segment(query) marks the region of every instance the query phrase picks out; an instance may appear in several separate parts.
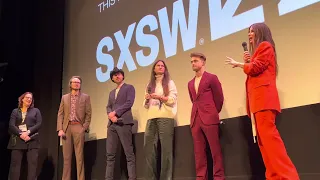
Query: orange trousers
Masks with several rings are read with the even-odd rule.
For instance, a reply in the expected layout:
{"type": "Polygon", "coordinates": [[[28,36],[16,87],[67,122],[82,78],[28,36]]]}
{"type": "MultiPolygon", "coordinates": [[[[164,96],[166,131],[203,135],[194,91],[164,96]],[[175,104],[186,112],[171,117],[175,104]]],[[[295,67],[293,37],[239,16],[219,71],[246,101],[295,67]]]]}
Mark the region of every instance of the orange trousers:
{"type": "Polygon", "coordinates": [[[260,111],[255,113],[256,127],[257,129],[258,143],[263,159],[266,169],[265,175],[267,180],[299,180],[299,176],[295,167],[288,155],[284,144],[277,129],[275,124],[276,112],[271,110],[267,110],[265,111],[260,111]]]}

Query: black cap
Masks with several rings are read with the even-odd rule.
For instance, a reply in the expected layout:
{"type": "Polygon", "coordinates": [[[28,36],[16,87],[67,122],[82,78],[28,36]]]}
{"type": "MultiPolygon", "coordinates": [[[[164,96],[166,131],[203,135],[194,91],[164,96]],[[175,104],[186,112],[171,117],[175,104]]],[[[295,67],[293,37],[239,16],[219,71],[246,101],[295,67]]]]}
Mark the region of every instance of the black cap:
{"type": "Polygon", "coordinates": [[[122,69],[118,69],[116,66],[110,73],[110,78],[113,82],[112,78],[114,75],[120,73],[124,76],[124,73],[122,69]]]}

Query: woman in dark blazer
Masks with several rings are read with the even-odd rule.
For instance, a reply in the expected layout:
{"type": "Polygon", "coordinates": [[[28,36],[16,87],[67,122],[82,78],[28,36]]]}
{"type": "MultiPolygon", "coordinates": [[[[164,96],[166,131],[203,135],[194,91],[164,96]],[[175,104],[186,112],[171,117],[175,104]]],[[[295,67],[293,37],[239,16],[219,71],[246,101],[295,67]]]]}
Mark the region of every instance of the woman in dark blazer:
{"type": "Polygon", "coordinates": [[[42,120],[41,114],[38,108],[34,108],[34,102],[32,93],[26,92],[19,97],[18,108],[14,109],[12,112],[9,124],[9,132],[11,135],[8,146],[8,149],[12,149],[11,156],[10,175],[9,173],[10,180],[19,180],[20,176],[21,162],[24,154],[26,153],[27,157],[28,165],[28,180],[35,180],[37,175],[36,174],[38,158],[38,151],[40,147],[38,132],[40,128],[42,120]]]}

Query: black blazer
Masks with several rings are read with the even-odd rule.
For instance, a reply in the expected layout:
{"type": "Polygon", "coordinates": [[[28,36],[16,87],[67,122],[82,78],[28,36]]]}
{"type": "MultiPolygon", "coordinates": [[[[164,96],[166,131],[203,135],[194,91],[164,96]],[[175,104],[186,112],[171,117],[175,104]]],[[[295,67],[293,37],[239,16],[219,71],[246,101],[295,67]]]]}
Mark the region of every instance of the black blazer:
{"type": "Polygon", "coordinates": [[[18,127],[22,122],[22,113],[20,109],[21,108],[17,108],[12,111],[9,123],[9,132],[11,136],[8,145],[8,149],[29,149],[40,148],[39,134],[39,130],[42,122],[42,117],[40,112],[39,109],[35,108],[30,108],[27,110],[27,114],[24,123],[30,131],[29,137],[32,138],[27,142],[26,142],[20,138],[20,135],[21,131],[18,127]]]}
{"type": "MultiPolygon", "coordinates": [[[[109,94],[108,104],[106,109],[108,114],[113,111],[115,111],[119,121],[120,117],[124,125],[125,124],[133,125],[133,117],[131,109],[132,105],[133,106],[135,99],[135,89],[132,85],[124,83],[121,87],[117,95],[117,97],[115,100],[115,95],[116,89],[112,90],[109,94]]],[[[112,120],[109,120],[108,126],[112,125],[112,120]]]]}

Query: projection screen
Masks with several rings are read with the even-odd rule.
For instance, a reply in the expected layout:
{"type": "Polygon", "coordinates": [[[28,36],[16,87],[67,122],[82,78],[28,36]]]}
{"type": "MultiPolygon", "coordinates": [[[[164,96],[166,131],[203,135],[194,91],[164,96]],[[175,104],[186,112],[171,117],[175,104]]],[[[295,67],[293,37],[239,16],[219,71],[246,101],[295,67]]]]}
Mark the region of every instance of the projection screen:
{"type": "Polygon", "coordinates": [[[92,118],[89,135],[85,139],[89,140],[106,138],[107,122],[106,108],[109,92],[117,86],[109,78],[110,71],[115,67],[123,69],[125,73],[125,82],[134,86],[136,91],[135,101],[132,110],[136,124],[137,132],[144,132],[146,123],[146,110],[143,106],[144,92],[150,76],[152,64],[158,59],[165,60],[172,78],[177,86],[178,94],[178,111],[176,119],[176,125],[181,126],[190,124],[191,103],[186,85],[194,76],[191,66],[189,56],[191,52],[202,52],[207,56],[206,71],[217,75],[222,85],[225,101],[220,116],[221,120],[246,115],[245,94],[245,75],[240,68],[234,69],[224,63],[226,55],[242,62],[243,49],[241,43],[248,40],[248,27],[252,24],[258,22],[264,22],[270,27],[275,41],[278,58],[279,70],[277,81],[282,109],[316,103],[320,100],[320,84],[318,83],[320,63],[319,59],[320,29],[320,0],[292,0],[270,1],[242,0],[156,0],[66,0],[64,62],[63,73],[63,93],[69,93],[69,86],[68,82],[71,76],[79,75],[83,78],[82,92],[89,94],[91,98],[92,108],[92,118]]]}

